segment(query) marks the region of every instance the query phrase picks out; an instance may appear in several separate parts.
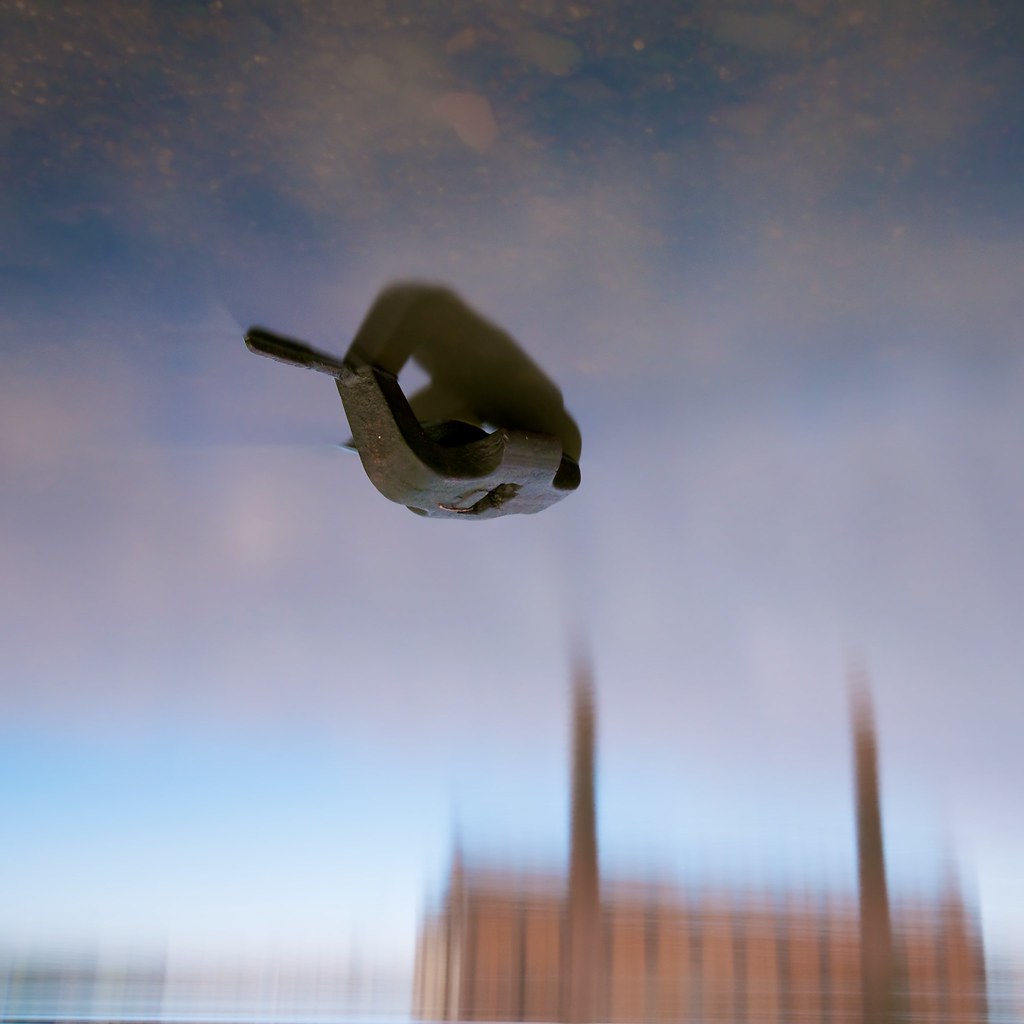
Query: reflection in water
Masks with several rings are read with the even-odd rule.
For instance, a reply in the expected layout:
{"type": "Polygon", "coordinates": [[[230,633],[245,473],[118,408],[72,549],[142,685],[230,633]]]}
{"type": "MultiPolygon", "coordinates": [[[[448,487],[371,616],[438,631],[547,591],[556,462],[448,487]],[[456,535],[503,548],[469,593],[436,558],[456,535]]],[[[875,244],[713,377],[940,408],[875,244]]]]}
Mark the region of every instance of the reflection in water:
{"type": "Polygon", "coordinates": [[[589,676],[579,671],[575,688],[570,864],[568,878],[473,869],[455,851],[444,905],[424,922],[417,962],[415,1012],[426,1020],[678,1022],[850,1022],[882,1024],[910,1021],[974,1024],[989,1020],[984,956],[977,921],[952,883],[934,899],[897,901],[891,922],[882,845],[874,728],[865,688],[855,691],[855,778],[860,874],[859,897],[851,892],[708,887],[688,891],[645,879],[604,877],[599,881],[594,796],[594,719],[589,676]]]}
{"type": "MultiPolygon", "coordinates": [[[[815,888],[810,882],[788,888],[714,884],[682,886],[651,877],[626,877],[600,866],[596,808],[596,735],[594,693],[589,668],[581,662],[574,671],[570,848],[568,876],[467,864],[456,845],[443,904],[422,921],[412,985],[413,1016],[422,1020],[572,1022],[736,1024],[993,1024],[1012,1020],[1013,977],[986,965],[977,917],[952,880],[930,898],[895,898],[890,905],[883,851],[875,728],[866,683],[855,676],[852,696],[859,891],[815,888]]],[[[172,969],[161,963],[106,964],[0,959],[0,1020],[309,1021],[406,1017],[400,974],[366,973],[354,962],[318,970],[307,963],[261,970],[215,967],[172,969]]]]}
{"type": "MultiPolygon", "coordinates": [[[[773,779],[747,737],[766,727],[793,751],[826,727],[814,710],[831,637],[855,637],[894,680],[889,706],[929,708],[929,716],[890,716],[908,753],[957,809],[951,828],[978,850],[986,952],[1021,945],[1023,845],[1019,834],[1020,708],[1024,368],[1022,11],[1019,0],[693,0],[535,0],[414,4],[404,0],[150,3],[19,0],[0,5],[0,481],[0,622],[4,623],[0,781],[4,824],[0,948],[97,927],[125,949],[169,920],[201,942],[214,893],[239,883],[238,914],[219,914],[226,946],[295,909],[308,942],[325,944],[369,903],[392,942],[414,919],[387,913],[394,884],[418,891],[420,870],[444,843],[414,823],[456,768],[465,735],[488,736],[509,691],[537,724],[560,689],[543,672],[562,586],[580,598],[573,612],[600,637],[610,702],[628,688],[621,725],[654,753],[717,742],[720,774],[773,779]],[[419,276],[453,282],[512,332],[557,380],[588,435],[588,493],[519,530],[435,531],[377,500],[362,479],[264,444],[333,434],[335,405],[301,374],[275,373],[236,343],[246,323],[272,323],[304,337],[352,336],[379,283],[419,276]],[[339,750],[374,746],[403,787],[389,787],[379,766],[357,773],[396,829],[378,836],[358,810],[324,811],[323,773],[303,762],[277,807],[256,784],[295,758],[263,747],[219,804],[216,766],[172,786],[173,765],[141,771],[133,751],[172,720],[190,765],[193,736],[295,726],[302,746],[329,721],[339,750]],[[627,720],[647,700],[661,707],[681,679],[704,680],[685,726],[627,720]],[[320,822],[334,822],[357,868],[307,862],[320,822]],[[194,804],[216,804],[227,854],[219,865],[194,804]],[[297,843],[280,850],[262,835],[288,836],[293,808],[311,794],[297,843]],[[117,765],[85,802],[76,784],[106,770],[100,747],[117,765]],[[340,506],[353,544],[333,562],[340,506]],[[337,916],[304,912],[336,894],[337,916]],[[123,836],[148,836],[148,855],[123,836]]],[[[616,956],[614,1007],[667,1015],[685,1005],[752,1015],[756,992],[775,1011],[838,1020],[841,964],[859,993],[857,899],[771,892],[676,892],[615,882],[606,849],[574,844],[571,879],[541,880],[535,920],[529,880],[496,886],[521,956],[474,967],[475,986],[520,985],[513,961],[531,978],[530,999],[551,1009],[562,911],[590,934],[573,942],[574,1014],[583,1016],[595,958],[616,956]],[[683,959],[674,990],[650,963],[683,959]],[[797,967],[831,988],[796,988],[797,967]]],[[[558,437],[563,459],[579,460],[579,438],[555,388],[503,333],[441,288],[416,297],[403,287],[380,300],[410,302],[406,338],[433,383],[408,406],[437,459],[478,443],[482,424],[558,437]],[[453,346],[461,333],[475,338],[482,363],[469,375],[453,346]]],[[[868,972],[885,1000],[904,978],[941,978],[906,995],[919,1018],[954,1017],[951,958],[975,934],[952,896],[914,909],[887,891],[875,810],[861,816],[870,948],[893,950],[868,972]]],[[[468,518],[515,510],[494,480],[482,494],[446,495],[432,511],[468,518]]],[[[466,892],[482,891],[479,871],[463,870],[466,892]]],[[[831,811],[808,800],[806,820],[831,811]]],[[[0,991],[18,991],[16,966],[0,991]]]]}
{"type": "Polygon", "coordinates": [[[283,1020],[319,1024],[342,1020],[401,1018],[406,1006],[407,977],[395,972],[368,970],[357,963],[280,963],[264,968],[243,963],[169,963],[153,960],[108,961],[94,957],[38,959],[0,956],[0,1020],[7,1022],[141,1021],[236,1022],[250,1024],[283,1020]]]}
{"type": "Polygon", "coordinates": [[[534,513],[548,507],[578,486],[581,441],[578,427],[565,410],[560,392],[507,334],[478,315],[447,289],[406,283],[388,288],[376,301],[342,361],[256,327],[246,334],[246,344],[254,352],[335,377],[366,473],[382,494],[420,514],[432,517],[483,519],[518,512],[534,513]],[[398,385],[398,375],[411,356],[430,376],[430,383],[408,400],[398,385]]]}

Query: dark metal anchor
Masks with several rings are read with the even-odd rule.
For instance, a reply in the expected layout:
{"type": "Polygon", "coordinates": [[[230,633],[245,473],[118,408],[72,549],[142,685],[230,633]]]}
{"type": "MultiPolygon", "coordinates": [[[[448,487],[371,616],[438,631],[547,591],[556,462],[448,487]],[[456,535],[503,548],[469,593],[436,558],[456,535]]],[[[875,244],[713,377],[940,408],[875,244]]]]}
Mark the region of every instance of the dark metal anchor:
{"type": "Polygon", "coordinates": [[[409,284],[388,289],[375,304],[343,360],[255,326],[244,337],[250,351],[334,376],[364,470],[384,497],[429,517],[482,519],[517,513],[536,513],[562,499],[579,485],[579,432],[562,405],[560,393],[504,332],[482,319],[445,288],[409,284]],[[407,399],[396,376],[411,355],[432,374],[431,385],[411,400],[407,399]],[[481,424],[493,423],[490,433],[481,424]]]}

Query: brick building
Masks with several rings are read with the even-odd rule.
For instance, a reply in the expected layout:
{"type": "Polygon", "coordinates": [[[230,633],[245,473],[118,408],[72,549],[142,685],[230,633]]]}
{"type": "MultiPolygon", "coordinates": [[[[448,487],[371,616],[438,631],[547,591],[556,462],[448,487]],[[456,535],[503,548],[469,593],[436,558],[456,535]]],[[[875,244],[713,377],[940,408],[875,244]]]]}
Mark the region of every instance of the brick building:
{"type": "Polygon", "coordinates": [[[691,891],[657,884],[600,881],[595,823],[593,702],[588,678],[580,672],[575,687],[571,848],[568,877],[488,872],[467,867],[455,853],[443,907],[424,922],[417,956],[414,1011],[420,1018],[436,1020],[666,1022],[789,1022],[887,1024],[908,1017],[916,1022],[971,1024],[987,1020],[984,965],[977,925],[954,886],[931,902],[895,902],[890,910],[882,848],[874,729],[865,697],[854,703],[859,891],[810,894],[806,891],[691,891]]]}

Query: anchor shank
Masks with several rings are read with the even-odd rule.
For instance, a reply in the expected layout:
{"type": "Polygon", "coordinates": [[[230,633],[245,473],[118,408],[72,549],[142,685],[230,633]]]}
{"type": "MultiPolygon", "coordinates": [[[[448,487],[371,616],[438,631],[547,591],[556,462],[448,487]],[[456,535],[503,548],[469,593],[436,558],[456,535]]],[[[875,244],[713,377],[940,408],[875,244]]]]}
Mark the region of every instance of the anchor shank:
{"type": "Polygon", "coordinates": [[[279,335],[258,327],[253,327],[245,334],[245,342],[250,351],[290,365],[313,370],[341,379],[350,371],[341,360],[329,354],[321,352],[303,343],[287,337],[279,335]]]}

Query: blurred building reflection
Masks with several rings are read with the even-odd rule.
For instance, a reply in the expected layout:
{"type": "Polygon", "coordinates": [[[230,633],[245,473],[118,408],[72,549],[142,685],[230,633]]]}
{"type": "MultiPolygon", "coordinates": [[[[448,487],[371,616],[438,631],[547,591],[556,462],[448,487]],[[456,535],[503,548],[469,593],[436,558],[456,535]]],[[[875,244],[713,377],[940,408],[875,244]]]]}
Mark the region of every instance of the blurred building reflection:
{"type": "Polygon", "coordinates": [[[874,729],[863,689],[855,702],[855,747],[860,890],[824,892],[705,888],[696,892],[640,880],[599,880],[594,804],[594,733],[592,691],[587,673],[580,671],[575,682],[571,848],[568,877],[473,870],[456,851],[442,908],[424,921],[417,956],[413,1010],[420,1018],[446,1020],[613,1021],[869,1022],[879,1024],[903,1020],[973,1024],[987,1020],[984,961],[978,926],[954,883],[932,901],[895,901],[890,912],[882,852],[874,729]]]}
{"type": "Polygon", "coordinates": [[[283,958],[223,959],[194,956],[178,962],[175,958],[101,957],[95,954],[18,954],[0,949],[0,1022],[64,1022],[139,1024],[143,1022],[244,1022],[252,1024],[292,1021],[308,1024],[335,1024],[338,1020],[403,1019],[408,1011],[409,977],[405,964],[366,963],[355,953],[347,959],[283,958]]]}

